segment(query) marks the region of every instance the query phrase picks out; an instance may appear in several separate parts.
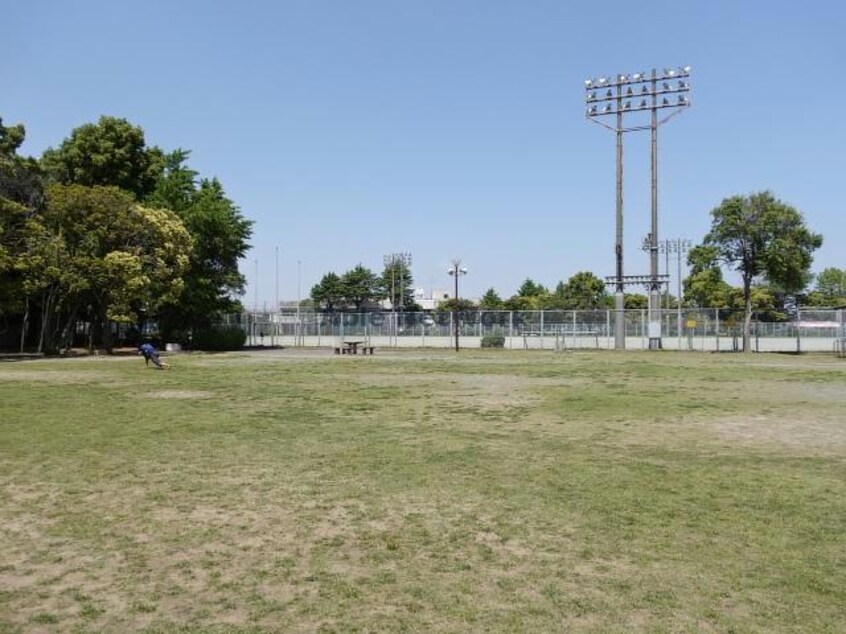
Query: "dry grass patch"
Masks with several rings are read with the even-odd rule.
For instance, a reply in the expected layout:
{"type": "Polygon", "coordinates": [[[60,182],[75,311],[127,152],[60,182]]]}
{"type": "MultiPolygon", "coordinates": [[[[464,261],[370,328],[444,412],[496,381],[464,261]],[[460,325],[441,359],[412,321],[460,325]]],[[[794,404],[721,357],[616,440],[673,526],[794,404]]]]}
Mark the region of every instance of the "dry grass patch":
{"type": "Polygon", "coordinates": [[[145,398],[160,399],[174,399],[178,400],[183,399],[204,399],[214,396],[213,392],[198,390],[160,390],[156,391],[148,392],[143,395],[145,398]]]}
{"type": "MultiPolygon", "coordinates": [[[[843,621],[846,475],[842,458],[842,371],[823,362],[795,367],[784,357],[765,369],[730,355],[483,353],[413,353],[353,360],[303,355],[184,355],[171,373],[146,372],[142,363],[102,364],[107,376],[85,387],[25,379],[0,383],[0,542],[0,631],[188,633],[422,631],[471,632],[787,631],[837,632],[843,621]]],[[[44,362],[45,373],[69,371],[63,362],[44,362]]]]}

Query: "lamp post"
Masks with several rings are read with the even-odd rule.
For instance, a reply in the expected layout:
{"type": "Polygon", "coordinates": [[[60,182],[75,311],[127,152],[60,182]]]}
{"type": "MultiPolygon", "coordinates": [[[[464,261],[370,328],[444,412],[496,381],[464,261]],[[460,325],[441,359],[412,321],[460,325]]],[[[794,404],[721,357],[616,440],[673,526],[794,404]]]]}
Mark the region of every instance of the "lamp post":
{"type": "Polygon", "coordinates": [[[459,352],[459,325],[458,302],[459,295],[458,292],[458,282],[459,276],[468,274],[468,269],[460,267],[461,261],[460,259],[454,259],[451,264],[451,268],[447,271],[449,275],[454,276],[454,299],[453,314],[455,345],[455,351],[459,352]]]}
{"type": "Polygon", "coordinates": [[[660,299],[660,282],[658,272],[658,220],[657,129],[691,104],[688,96],[690,67],[664,69],[661,75],[654,68],[649,76],[643,72],[605,77],[592,78],[585,81],[587,111],[586,118],[616,133],[616,205],[615,276],[611,281],[615,288],[615,349],[625,349],[624,291],[626,283],[636,283],[624,277],[623,254],[623,133],[646,130],[651,130],[651,210],[649,299],[650,349],[661,348],[660,322],[657,318],[660,299]],[[628,127],[624,126],[624,113],[651,112],[651,123],[628,127]],[[599,117],[614,115],[616,119],[615,125],[606,124],[599,117]],[[659,121],[658,110],[671,109],[670,114],[659,121]]]}

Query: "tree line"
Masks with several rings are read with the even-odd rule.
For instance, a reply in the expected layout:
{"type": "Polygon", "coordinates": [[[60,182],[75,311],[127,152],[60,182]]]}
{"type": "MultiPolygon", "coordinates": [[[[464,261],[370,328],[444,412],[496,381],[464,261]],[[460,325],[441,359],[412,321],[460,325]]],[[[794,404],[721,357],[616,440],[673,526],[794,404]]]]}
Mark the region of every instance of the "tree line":
{"type": "Polygon", "coordinates": [[[79,342],[80,324],[85,324],[85,345],[112,349],[118,325],[138,339],[145,324],[157,324],[159,336],[169,341],[185,341],[195,332],[211,328],[216,314],[240,311],[245,281],[237,265],[249,248],[252,226],[216,178],[203,178],[187,164],[191,152],[180,149],[169,151],[146,144],[143,130],[124,119],[106,116],[77,128],[57,147],[47,149],[39,159],[18,154],[26,136],[23,124],[5,126],[0,118],[0,345],[51,353],[79,342]]]}
{"type": "MultiPolygon", "coordinates": [[[[745,196],[735,196],[725,199],[711,211],[711,227],[699,245],[690,250],[687,260],[691,272],[683,282],[683,298],[668,297],[667,308],[684,307],[729,309],[743,312],[744,349],[749,350],[750,325],[753,313],[772,320],[787,319],[800,305],[836,308],[846,307],[846,270],[828,267],[817,276],[815,287],[811,267],[814,252],[822,245],[823,237],[809,229],[801,212],[775,197],[772,192],[764,191],[745,196]],[[737,272],[741,278],[741,287],[732,287],[724,279],[724,267],[737,272]]],[[[592,272],[580,271],[550,290],[528,277],[514,295],[504,300],[494,288],[489,288],[477,304],[465,299],[453,298],[440,303],[439,310],[469,310],[478,308],[490,310],[591,310],[613,308],[613,299],[604,281],[592,272]]],[[[316,308],[324,310],[347,309],[360,310],[368,304],[386,296],[387,270],[379,277],[360,265],[341,277],[329,272],[312,290],[311,297],[316,308]]],[[[626,309],[644,309],[649,306],[646,294],[632,293],[624,296],[626,309]]],[[[406,301],[413,291],[410,272],[403,270],[403,278],[407,283],[397,301],[402,306],[410,308],[406,301]]]]}

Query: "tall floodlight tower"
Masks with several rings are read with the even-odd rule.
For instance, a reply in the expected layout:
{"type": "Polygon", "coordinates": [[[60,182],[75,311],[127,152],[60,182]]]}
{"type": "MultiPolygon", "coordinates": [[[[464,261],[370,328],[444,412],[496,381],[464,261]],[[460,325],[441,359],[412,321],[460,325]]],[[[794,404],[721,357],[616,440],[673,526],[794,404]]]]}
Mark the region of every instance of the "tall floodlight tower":
{"type": "Polygon", "coordinates": [[[649,349],[661,348],[660,300],[661,284],[666,282],[658,273],[658,216],[657,135],[658,127],[689,106],[689,66],[679,68],[667,68],[661,73],[654,69],[649,75],[643,72],[605,77],[592,78],[585,81],[587,119],[616,133],[616,221],[615,244],[615,276],[606,280],[615,287],[615,349],[625,349],[624,293],[626,284],[643,284],[649,289],[649,349]],[[623,242],[623,133],[651,130],[651,192],[652,196],[651,231],[649,235],[650,276],[624,276],[623,242]],[[625,126],[624,114],[649,113],[652,119],[639,125],[625,126]],[[614,117],[614,126],[604,122],[602,117],[614,117]],[[659,110],[670,112],[659,120],[659,110]]]}

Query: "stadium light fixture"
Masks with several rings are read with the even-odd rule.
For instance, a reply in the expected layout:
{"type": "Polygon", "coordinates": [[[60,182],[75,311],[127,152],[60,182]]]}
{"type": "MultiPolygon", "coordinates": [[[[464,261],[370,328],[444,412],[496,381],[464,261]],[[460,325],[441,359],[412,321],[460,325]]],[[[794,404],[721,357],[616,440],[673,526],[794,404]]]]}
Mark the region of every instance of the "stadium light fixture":
{"type": "MultiPolygon", "coordinates": [[[[624,286],[629,282],[623,273],[623,135],[627,132],[647,130],[651,132],[651,190],[652,197],[651,214],[649,308],[650,333],[649,348],[654,349],[662,347],[660,332],[660,283],[658,273],[658,189],[657,166],[657,133],[659,127],[691,105],[690,99],[686,96],[691,90],[687,80],[691,70],[690,65],[677,68],[664,68],[661,76],[654,67],[650,74],[642,72],[601,76],[596,81],[596,85],[607,89],[603,98],[590,91],[586,95],[586,102],[597,103],[586,108],[586,118],[616,133],[617,142],[615,276],[612,281],[615,286],[615,349],[625,349],[624,286]],[[649,123],[626,127],[623,114],[650,111],[651,119],[649,123]],[[637,107],[632,107],[631,100],[623,100],[639,92],[642,98],[637,107]],[[614,124],[605,123],[601,117],[613,115],[617,118],[614,124]],[[667,115],[659,121],[659,111],[665,111],[667,115]]],[[[593,79],[590,85],[586,82],[586,90],[594,91],[593,79]]]]}

